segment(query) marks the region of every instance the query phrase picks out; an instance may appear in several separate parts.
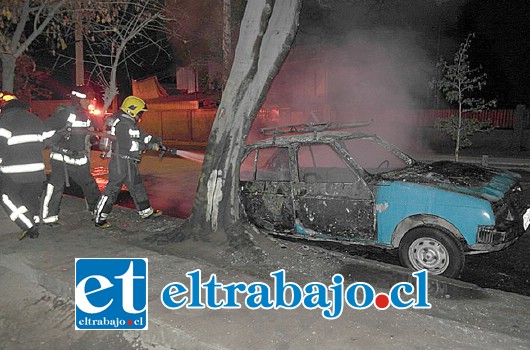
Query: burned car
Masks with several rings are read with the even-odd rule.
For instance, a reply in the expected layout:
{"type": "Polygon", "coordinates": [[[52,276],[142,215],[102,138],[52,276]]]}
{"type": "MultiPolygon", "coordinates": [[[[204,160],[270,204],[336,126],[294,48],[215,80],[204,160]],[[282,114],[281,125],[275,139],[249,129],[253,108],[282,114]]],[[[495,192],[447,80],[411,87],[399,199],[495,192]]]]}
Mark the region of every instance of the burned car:
{"type": "Polygon", "coordinates": [[[523,203],[523,193],[516,173],[488,167],[447,161],[424,163],[415,160],[391,144],[377,136],[349,129],[355,125],[337,125],[330,123],[315,123],[263,129],[273,137],[247,146],[240,172],[242,203],[248,219],[258,227],[272,231],[276,234],[347,243],[358,243],[397,250],[400,261],[404,266],[417,270],[426,269],[431,273],[454,277],[458,276],[464,267],[465,255],[502,250],[512,244],[527,231],[530,223],[530,210],[523,203]]]}

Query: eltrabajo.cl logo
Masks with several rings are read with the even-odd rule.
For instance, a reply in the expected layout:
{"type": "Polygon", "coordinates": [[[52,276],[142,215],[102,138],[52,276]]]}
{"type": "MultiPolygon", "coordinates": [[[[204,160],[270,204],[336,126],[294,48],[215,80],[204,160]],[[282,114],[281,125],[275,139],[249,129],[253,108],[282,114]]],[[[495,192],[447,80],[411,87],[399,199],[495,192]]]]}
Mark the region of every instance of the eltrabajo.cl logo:
{"type": "Polygon", "coordinates": [[[75,264],[75,330],[148,330],[148,260],[144,258],[77,258],[75,264]]]}

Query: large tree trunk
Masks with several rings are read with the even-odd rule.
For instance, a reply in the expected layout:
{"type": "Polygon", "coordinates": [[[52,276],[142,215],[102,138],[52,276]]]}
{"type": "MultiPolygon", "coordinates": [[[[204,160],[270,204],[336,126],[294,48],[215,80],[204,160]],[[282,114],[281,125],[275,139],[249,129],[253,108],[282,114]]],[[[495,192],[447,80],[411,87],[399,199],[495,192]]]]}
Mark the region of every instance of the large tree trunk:
{"type": "Polygon", "coordinates": [[[2,65],[2,90],[14,93],[14,80],[16,64],[16,57],[10,54],[0,54],[2,65]]]}
{"type": "Polygon", "coordinates": [[[234,61],[211,132],[200,178],[190,222],[195,232],[207,235],[212,232],[220,234],[225,233],[229,241],[233,241],[231,228],[240,221],[239,183],[239,168],[247,136],[253,121],[265,98],[272,81],[288,53],[297,31],[301,0],[249,0],[241,24],[239,39],[235,52],[234,61]]]}

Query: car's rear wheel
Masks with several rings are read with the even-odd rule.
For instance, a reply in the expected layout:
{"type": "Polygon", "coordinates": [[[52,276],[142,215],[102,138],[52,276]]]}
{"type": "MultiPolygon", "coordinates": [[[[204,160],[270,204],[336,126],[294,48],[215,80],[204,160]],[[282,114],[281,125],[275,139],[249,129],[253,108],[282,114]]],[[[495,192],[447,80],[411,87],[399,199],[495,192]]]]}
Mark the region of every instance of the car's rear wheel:
{"type": "Polygon", "coordinates": [[[460,243],[450,234],[442,231],[436,228],[428,227],[419,227],[411,230],[404,236],[399,245],[399,257],[402,265],[406,266],[415,270],[427,269],[430,273],[454,278],[459,276],[463,268],[465,259],[463,250],[460,243]]]}

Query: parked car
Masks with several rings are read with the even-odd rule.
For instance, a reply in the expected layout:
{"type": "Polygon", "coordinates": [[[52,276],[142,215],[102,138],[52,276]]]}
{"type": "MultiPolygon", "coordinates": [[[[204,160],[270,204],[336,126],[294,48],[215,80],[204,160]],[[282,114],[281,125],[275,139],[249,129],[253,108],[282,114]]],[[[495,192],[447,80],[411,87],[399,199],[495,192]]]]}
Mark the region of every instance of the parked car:
{"type": "Polygon", "coordinates": [[[398,250],[400,261],[404,266],[417,270],[426,269],[431,273],[454,277],[458,276],[464,267],[465,255],[498,251],[512,244],[527,231],[530,221],[530,210],[523,204],[523,193],[516,173],[489,167],[446,161],[428,164],[417,161],[378,136],[352,130],[347,126],[328,123],[316,123],[264,129],[272,138],[246,146],[240,174],[242,201],[247,217],[258,227],[272,231],[276,234],[369,245],[398,250]]]}

